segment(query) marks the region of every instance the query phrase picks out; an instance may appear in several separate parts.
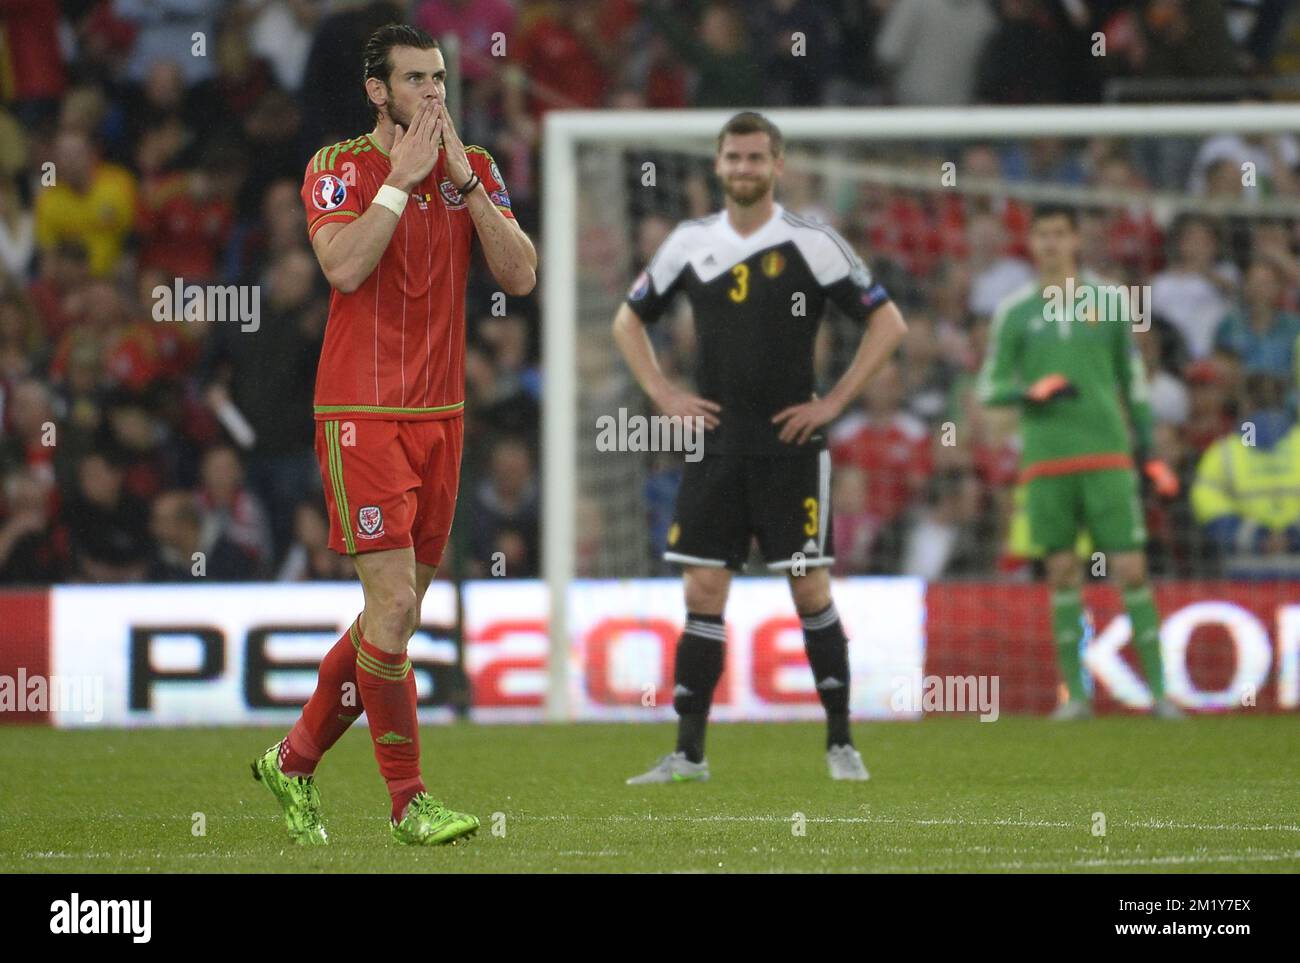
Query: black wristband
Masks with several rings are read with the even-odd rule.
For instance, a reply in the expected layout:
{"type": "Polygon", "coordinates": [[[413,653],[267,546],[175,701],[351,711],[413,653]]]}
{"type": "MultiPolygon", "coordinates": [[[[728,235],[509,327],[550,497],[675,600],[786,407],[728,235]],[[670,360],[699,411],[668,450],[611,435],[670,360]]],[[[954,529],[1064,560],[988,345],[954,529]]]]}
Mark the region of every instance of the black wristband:
{"type": "Polygon", "coordinates": [[[472,173],[471,177],[466,184],[458,189],[458,193],[463,200],[466,197],[478,186],[482,183],[481,179],[476,173],[472,173]]]}

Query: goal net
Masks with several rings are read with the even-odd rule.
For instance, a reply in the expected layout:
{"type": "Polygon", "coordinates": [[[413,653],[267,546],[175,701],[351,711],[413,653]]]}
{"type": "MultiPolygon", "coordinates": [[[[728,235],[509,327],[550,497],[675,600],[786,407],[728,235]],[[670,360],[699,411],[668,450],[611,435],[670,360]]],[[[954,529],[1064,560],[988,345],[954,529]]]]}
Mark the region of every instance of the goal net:
{"type": "MultiPolygon", "coordinates": [[[[1151,569],[1161,584],[1161,608],[1205,598],[1210,579],[1222,586],[1212,600],[1265,618],[1278,581],[1300,573],[1288,551],[1258,551],[1223,541],[1191,494],[1207,447],[1271,403],[1294,410],[1296,358],[1263,348],[1248,319],[1261,287],[1275,283],[1278,312],[1297,309],[1300,144],[1293,136],[1300,108],[1245,106],[770,111],[786,140],[785,172],[776,197],[789,211],[830,223],[855,247],[904,312],[911,329],[897,360],[832,427],[835,576],[906,575],[926,582],[926,668],[1000,675],[1004,703],[1028,711],[1050,708],[1056,676],[1039,550],[1033,545],[1016,476],[1019,436],[1015,412],[981,408],[973,391],[997,300],[1033,279],[1026,245],[1031,211],[1041,203],[1074,209],[1082,237],[1081,267],[1131,300],[1135,338],[1147,368],[1158,450],[1185,483],[1177,501],[1145,503],[1151,569]]],[[[575,579],[631,579],[676,574],[661,561],[682,462],[681,453],[610,448],[600,429],[654,413],[617,352],[609,326],[631,283],[675,223],[720,209],[723,200],[712,172],[716,135],[731,111],[549,114],[544,149],[543,562],[550,591],[552,648],[549,704],[555,716],[565,713],[569,656],[569,587],[575,579]]],[[[1189,688],[1230,701],[1263,659],[1294,660],[1281,638],[1247,646],[1244,628],[1220,622],[1189,622],[1184,645],[1193,654],[1172,670],[1197,676],[1189,688]]],[[[691,384],[694,322],[683,299],[650,330],[657,356],[672,379],[691,384]]],[[[862,332],[831,308],[817,342],[817,383],[827,389],[847,366],[862,332]]],[[[1137,684],[1130,662],[1103,662],[1120,643],[1094,637],[1092,673],[1120,703],[1137,684]]],[[[1091,625],[1103,635],[1122,633],[1123,605],[1098,582],[1085,590],[1091,625]]],[[[1080,563],[1098,566],[1086,536],[1080,536],[1080,563]]]]}

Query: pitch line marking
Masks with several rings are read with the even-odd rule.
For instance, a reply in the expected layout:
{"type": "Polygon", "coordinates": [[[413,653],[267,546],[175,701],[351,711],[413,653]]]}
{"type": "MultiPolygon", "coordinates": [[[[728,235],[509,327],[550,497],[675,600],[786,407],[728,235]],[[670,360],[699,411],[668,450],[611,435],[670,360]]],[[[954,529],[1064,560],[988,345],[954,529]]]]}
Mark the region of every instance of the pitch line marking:
{"type": "MultiPolygon", "coordinates": [[[[1076,829],[1088,825],[1086,820],[1079,821],[1007,819],[975,820],[958,817],[944,817],[913,819],[881,816],[842,817],[838,816],[807,816],[807,823],[846,824],[882,824],[887,825],[1046,828],[1076,829]]],[[[602,815],[583,815],[583,819],[589,821],[625,822],[718,822],[789,823],[789,816],[781,815],[639,815],[606,814],[602,815]]],[[[1222,824],[1177,823],[1166,820],[1146,820],[1131,822],[1112,822],[1113,826],[1135,829],[1164,829],[1206,831],[1256,831],[1300,833],[1300,824],[1222,824]]],[[[515,819],[545,822],[568,822],[574,817],[551,815],[531,815],[516,812],[515,819]]]]}
{"type": "MultiPolygon", "coordinates": [[[[1009,818],[974,820],[962,817],[904,818],[888,816],[808,816],[806,822],[829,824],[866,824],[928,826],[1044,828],[1074,829],[1088,825],[1086,821],[1040,820],[1013,819],[1009,818]]],[[[513,818],[541,822],[569,822],[578,817],[585,821],[628,822],[718,822],[789,823],[788,815],[636,815],[614,814],[570,816],[538,815],[516,812],[513,818]]],[[[1250,831],[1300,833],[1300,825],[1283,823],[1248,824],[1238,823],[1205,824],[1154,819],[1141,821],[1111,822],[1113,826],[1130,829],[1179,830],[1211,832],[1231,832],[1250,831]]],[[[135,813],[100,813],[96,818],[164,822],[189,821],[187,816],[153,816],[135,813]]],[[[245,813],[215,814],[218,820],[268,820],[268,814],[245,813]]],[[[375,822],[368,817],[341,814],[331,818],[333,822],[375,822]]],[[[58,821],[58,817],[43,816],[50,821],[58,821]]]]}

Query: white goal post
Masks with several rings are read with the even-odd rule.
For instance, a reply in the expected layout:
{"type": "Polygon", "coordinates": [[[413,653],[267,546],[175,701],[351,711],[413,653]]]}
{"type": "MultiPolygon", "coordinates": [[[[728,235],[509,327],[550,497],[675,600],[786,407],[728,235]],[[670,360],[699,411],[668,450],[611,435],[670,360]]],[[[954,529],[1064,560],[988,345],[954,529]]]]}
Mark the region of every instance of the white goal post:
{"type": "MultiPolygon", "coordinates": [[[[552,111],[545,116],[542,161],[542,362],[544,383],[541,432],[542,566],[550,604],[547,719],[568,719],[568,587],[576,576],[578,420],[579,282],[578,206],[584,186],[580,180],[580,148],[587,144],[661,149],[676,144],[708,145],[735,110],[651,110],[642,111],[552,111]]],[[[1042,137],[1144,137],[1222,134],[1275,134],[1300,132],[1300,105],[1205,105],[1024,107],[776,109],[762,112],[778,125],[789,142],[940,140],[951,141],[987,138],[1024,139],[1042,137]]]]}

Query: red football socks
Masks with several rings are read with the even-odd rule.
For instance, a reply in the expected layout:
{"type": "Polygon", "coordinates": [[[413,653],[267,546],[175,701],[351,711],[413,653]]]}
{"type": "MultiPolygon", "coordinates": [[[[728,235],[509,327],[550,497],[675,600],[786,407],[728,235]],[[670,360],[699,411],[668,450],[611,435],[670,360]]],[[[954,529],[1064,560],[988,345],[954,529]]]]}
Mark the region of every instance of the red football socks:
{"type": "Polygon", "coordinates": [[[415,681],[410,662],[405,653],[395,654],[378,649],[362,637],[356,659],[356,675],[365,707],[375,752],[381,774],[387,783],[392,803],[392,818],[399,821],[410,799],[424,790],[419,767],[419,739],[416,712],[417,698],[415,681]]]}
{"type": "Polygon", "coordinates": [[[321,662],[317,685],[297,722],[281,745],[279,763],[281,771],[290,776],[311,776],[323,754],[332,747],[364,710],[364,703],[357,677],[357,650],[361,642],[359,623],[355,621],[329,651],[321,662]]]}

